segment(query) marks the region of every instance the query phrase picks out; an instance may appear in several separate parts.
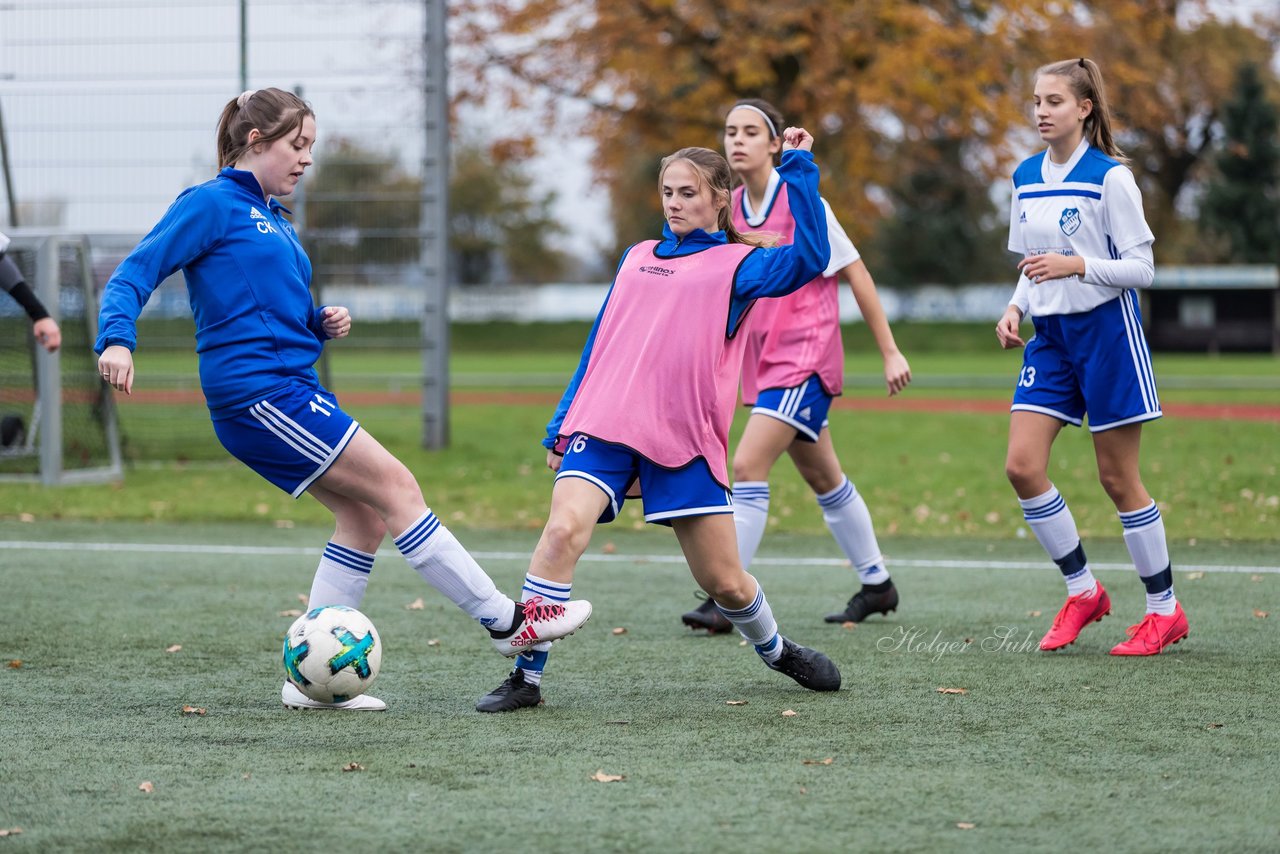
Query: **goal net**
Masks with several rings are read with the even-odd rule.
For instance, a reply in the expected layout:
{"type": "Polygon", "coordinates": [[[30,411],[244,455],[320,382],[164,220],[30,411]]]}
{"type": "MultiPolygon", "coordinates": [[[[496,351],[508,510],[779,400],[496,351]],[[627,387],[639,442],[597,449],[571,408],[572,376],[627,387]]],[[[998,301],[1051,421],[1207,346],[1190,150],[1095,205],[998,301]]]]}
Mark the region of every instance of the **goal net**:
{"type": "Polygon", "coordinates": [[[120,443],[112,392],[99,378],[93,346],[97,331],[97,301],[88,239],[83,235],[28,231],[9,234],[13,241],[6,252],[62,329],[62,345],[58,352],[48,353],[34,341],[29,320],[18,304],[0,293],[0,480],[35,480],[48,485],[118,479],[122,474],[120,443]]]}

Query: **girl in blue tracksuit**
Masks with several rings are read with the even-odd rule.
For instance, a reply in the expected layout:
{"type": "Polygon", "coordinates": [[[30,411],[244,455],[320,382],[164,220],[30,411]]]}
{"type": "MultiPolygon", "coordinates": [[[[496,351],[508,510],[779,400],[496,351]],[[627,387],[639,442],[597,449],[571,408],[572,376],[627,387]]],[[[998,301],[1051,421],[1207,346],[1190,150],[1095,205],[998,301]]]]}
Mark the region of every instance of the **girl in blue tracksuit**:
{"type": "MultiPolygon", "coordinates": [[[[225,106],[216,132],[220,171],[214,179],[183,191],[161,220],[114,272],[104,291],[96,346],[102,379],[129,395],[133,387],[137,320],[149,295],[178,268],[183,271],[195,320],[200,379],[217,436],[227,450],[266,479],[296,497],[307,491],[335,514],[335,533],[323,552],[311,589],[309,604],[359,607],[379,544],[390,531],[399,550],[419,574],[489,630],[499,651],[512,657],[532,642],[550,641],[571,633],[591,615],[589,602],[517,604],[504,595],[426,505],[413,474],[340,408],[334,395],[321,386],[313,367],[325,340],[348,335],[352,319],[344,306],[315,307],[310,296],[311,265],[276,196],[290,195],[311,163],[317,127],[311,107],[291,93],[274,88],[244,92],[225,106]]],[[[385,709],[383,701],[363,695],[342,703],[319,703],[286,681],[281,698],[289,708],[385,709]]]]}

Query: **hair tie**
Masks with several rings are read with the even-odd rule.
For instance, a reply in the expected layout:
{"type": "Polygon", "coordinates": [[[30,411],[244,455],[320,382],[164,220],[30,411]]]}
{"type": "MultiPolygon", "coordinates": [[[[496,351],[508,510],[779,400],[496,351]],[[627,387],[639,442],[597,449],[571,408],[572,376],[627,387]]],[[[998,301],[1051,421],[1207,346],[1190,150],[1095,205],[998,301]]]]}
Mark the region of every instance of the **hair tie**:
{"type": "Polygon", "coordinates": [[[237,97],[236,102],[239,109],[244,109],[248,102],[258,90],[246,90],[237,97]]]}
{"type": "Polygon", "coordinates": [[[1087,68],[1085,60],[1082,56],[1078,62],[1079,66],[1082,68],[1087,68]]]}
{"type": "Polygon", "coordinates": [[[762,110],[754,105],[739,103],[734,106],[731,110],[742,109],[747,109],[760,115],[764,120],[771,134],[771,138],[775,138],[779,136],[777,130],[769,116],[762,110]]]}

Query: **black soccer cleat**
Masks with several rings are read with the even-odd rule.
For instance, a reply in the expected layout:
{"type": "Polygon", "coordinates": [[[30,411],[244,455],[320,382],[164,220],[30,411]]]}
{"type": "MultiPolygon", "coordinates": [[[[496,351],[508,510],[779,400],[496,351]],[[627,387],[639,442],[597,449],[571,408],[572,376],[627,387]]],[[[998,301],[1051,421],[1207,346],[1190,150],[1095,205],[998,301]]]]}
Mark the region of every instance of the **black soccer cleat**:
{"type": "Polygon", "coordinates": [[[824,653],[799,645],[782,637],[783,653],[779,659],[772,663],[765,661],[767,666],[790,677],[802,686],[813,691],[837,691],[841,684],[841,675],[835,664],[824,653]]]}
{"type": "Polygon", "coordinates": [[[542,703],[539,685],[525,682],[522,669],[517,668],[496,688],[481,698],[475,706],[477,711],[491,713],[506,712],[528,707],[534,707],[542,703]]]}
{"type": "Polygon", "coordinates": [[[887,581],[880,585],[864,585],[848,602],[844,611],[825,616],[824,621],[830,623],[860,623],[869,615],[877,613],[887,615],[895,610],[899,603],[899,595],[892,581],[887,581]]]}
{"type": "Polygon", "coordinates": [[[713,599],[707,598],[697,608],[682,615],[682,622],[687,626],[695,630],[704,629],[710,634],[729,633],[733,631],[734,626],[722,613],[713,599]]]}

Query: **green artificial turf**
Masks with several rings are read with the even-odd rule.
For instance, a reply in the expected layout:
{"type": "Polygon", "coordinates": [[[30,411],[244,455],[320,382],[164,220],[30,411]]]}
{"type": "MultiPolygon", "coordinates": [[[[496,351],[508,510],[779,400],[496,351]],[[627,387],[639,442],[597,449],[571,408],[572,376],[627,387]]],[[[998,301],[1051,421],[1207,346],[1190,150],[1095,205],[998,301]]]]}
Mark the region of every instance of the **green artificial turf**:
{"type": "MultiPolygon", "coordinates": [[[[1125,661],[1106,654],[1143,610],[1142,588],[1114,538],[1088,544],[1116,611],[1064,652],[1047,655],[1031,649],[1064,597],[1061,582],[1032,540],[883,538],[903,600],[898,613],[849,629],[821,622],[853,591],[854,575],[847,567],[802,562],[837,554],[829,537],[769,536],[755,570],[788,637],[823,649],[842,667],[845,685],[837,694],[811,694],[765,668],[736,637],[696,635],[679,624],[679,613],[697,603],[669,531],[601,528],[579,569],[574,594],[596,603],[591,623],[552,649],[541,708],[500,716],[478,715],[471,705],[507,673],[480,630],[383,548],[364,605],[385,641],[382,670],[372,691],[390,704],[387,714],[286,713],[280,706],[280,639],[306,591],[326,529],[83,522],[0,522],[0,829],[23,830],[0,841],[14,850],[345,850],[491,851],[514,847],[597,851],[1058,851],[1069,848],[1126,851],[1274,850],[1279,847],[1280,651],[1274,624],[1280,595],[1274,546],[1202,542],[1175,550],[1175,588],[1191,620],[1190,638],[1158,658],[1125,661]],[[1258,567],[1237,572],[1204,571],[1217,564],[1258,567]],[[597,771],[625,779],[597,783],[597,771]]],[[[464,531],[461,536],[506,591],[517,590],[535,534],[464,531]]]]}

